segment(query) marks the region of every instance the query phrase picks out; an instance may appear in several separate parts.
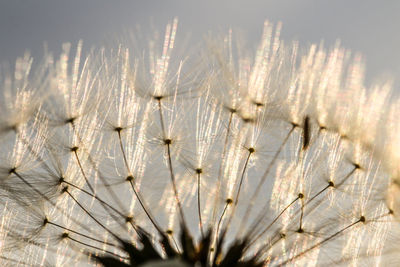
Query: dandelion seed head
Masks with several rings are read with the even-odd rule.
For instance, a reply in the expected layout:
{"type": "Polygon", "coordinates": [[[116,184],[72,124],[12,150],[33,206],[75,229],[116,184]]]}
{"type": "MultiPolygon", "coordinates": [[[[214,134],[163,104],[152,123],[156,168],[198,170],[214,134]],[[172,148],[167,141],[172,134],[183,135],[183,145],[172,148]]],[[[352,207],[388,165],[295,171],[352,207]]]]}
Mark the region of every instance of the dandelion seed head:
{"type": "Polygon", "coordinates": [[[253,54],[234,41],[236,32],[230,30],[227,36],[209,39],[204,58],[194,64],[188,56],[178,57],[176,51],[177,18],[166,26],[162,41],[156,34],[143,51],[119,43],[115,49],[103,48],[84,56],[81,41],[74,47],[66,43],[58,60],[48,56],[38,71],[34,70],[30,56],[18,59],[14,74],[2,74],[0,83],[4,88],[4,119],[0,120],[4,153],[0,158],[0,193],[4,199],[0,232],[0,255],[3,262],[30,265],[99,265],[128,264],[142,266],[150,265],[249,266],[319,266],[324,264],[367,265],[383,265],[388,262],[400,229],[396,218],[399,205],[397,103],[389,108],[391,83],[385,82],[365,86],[363,60],[337,44],[328,51],[322,43],[301,51],[297,42],[286,46],[280,39],[281,26],[265,22],[261,40],[253,54]],[[49,91],[42,97],[37,96],[45,85],[49,91]]]}

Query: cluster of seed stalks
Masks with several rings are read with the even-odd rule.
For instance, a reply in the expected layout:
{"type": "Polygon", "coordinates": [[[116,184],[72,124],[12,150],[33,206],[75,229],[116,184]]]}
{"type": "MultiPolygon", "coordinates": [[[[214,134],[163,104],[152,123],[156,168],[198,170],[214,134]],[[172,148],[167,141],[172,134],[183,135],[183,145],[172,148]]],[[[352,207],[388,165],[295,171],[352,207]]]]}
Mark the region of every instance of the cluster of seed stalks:
{"type": "Polygon", "coordinates": [[[299,53],[297,42],[287,46],[279,39],[280,25],[275,29],[267,22],[255,55],[236,47],[231,31],[225,38],[209,40],[201,56],[178,56],[175,40],[177,24],[176,20],[167,26],[163,42],[149,41],[149,49],[132,50],[122,44],[116,49],[102,49],[83,57],[79,43],[71,60],[70,44],[63,45],[64,51],[56,61],[50,54],[32,69],[32,59],[28,56],[18,59],[11,75],[5,67],[1,71],[0,139],[2,151],[0,162],[0,183],[2,214],[0,228],[0,258],[3,266],[80,266],[101,264],[107,266],[188,266],[321,266],[325,264],[374,266],[397,262],[396,243],[400,234],[396,214],[397,166],[399,138],[396,134],[396,103],[387,108],[389,85],[384,83],[366,89],[363,80],[363,67],[358,57],[351,57],[349,52],[337,45],[328,52],[321,46],[312,45],[306,52],[299,53]]]}

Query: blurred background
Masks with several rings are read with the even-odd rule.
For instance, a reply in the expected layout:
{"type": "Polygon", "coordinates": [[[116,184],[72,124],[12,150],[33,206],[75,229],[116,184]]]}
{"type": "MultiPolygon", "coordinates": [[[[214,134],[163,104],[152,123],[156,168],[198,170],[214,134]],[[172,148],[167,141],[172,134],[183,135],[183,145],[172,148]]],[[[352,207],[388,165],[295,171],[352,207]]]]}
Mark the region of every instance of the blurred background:
{"type": "Polygon", "coordinates": [[[261,35],[264,21],[267,19],[275,24],[280,21],[284,24],[281,36],[284,41],[298,40],[304,49],[311,43],[318,43],[323,40],[326,47],[332,47],[339,38],[343,47],[362,54],[367,64],[367,83],[375,79],[391,77],[395,80],[396,91],[400,92],[400,33],[400,1],[396,0],[379,1],[375,0],[250,0],[243,1],[233,0],[145,0],[141,1],[135,0],[0,0],[0,62],[12,62],[28,49],[34,57],[40,57],[43,53],[44,42],[57,55],[61,50],[62,43],[69,42],[75,44],[82,38],[85,50],[95,45],[99,46],[125,34],[139,25],[143,32],[155,28],[163,32],[166,24],[176,15],[179,19],[178,35],[190,34],[190,40],[194,44],[210,31],[225,33],[230,29],[240,29],[249,44],[256,45],[261,35]]]}

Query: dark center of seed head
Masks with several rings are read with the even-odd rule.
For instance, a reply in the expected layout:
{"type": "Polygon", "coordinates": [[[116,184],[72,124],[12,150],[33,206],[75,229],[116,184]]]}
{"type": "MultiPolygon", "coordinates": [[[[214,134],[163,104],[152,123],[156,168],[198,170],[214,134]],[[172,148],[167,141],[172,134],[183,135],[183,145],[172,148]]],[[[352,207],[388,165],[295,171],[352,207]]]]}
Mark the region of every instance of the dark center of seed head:
{"type": "Polygon", "coordinates": [[[242,119],[244,123],[250,123],[254,122],[254,119],[253,119],[249,117],[243,117],[242,119]]]}
{"type": "Polygon", "coordinates": [[[233,108],[228,108],[229,112],[233,113],[232,114],[237,112],[237,109],[233,108]]]}
{"type": "Polygon", "coordinates": [[[16,172],[16,167],[14,167],[9,170],[9,174],[12,174],[16,172]]]}
{"type": "Polygon", "coordinates": [[[69,234],[67,233],[63,233],[61,236],[62,239],[68,238],[69,236],[69,234]]]}
{"type": "Polygon", "coordinates": [[[64,186],[61,191],[63,193],[67,192],[68,190],[68,186],[64,186]]]}
{"type": "Polygon", "coordinates": [[[6,129],[16,132],[18,131],[18,125],[16,124],[12,125],[11,125],[7,128],[6,129]]]}
{"type": "Polygon", "coordinates": [[[164,144],[166,145],[170,145],[172,142],[172,140],[168,138],[166,139],[164,139],[164,144]]]}
{"type": "Polygon", "coordinates": [[[70,123],[71,124],[77,119],[75,117],[72,117],[67,119],[65,121],[66,124],[70,123]]]}
{"type": "Polygon", "coordinates": [[[361,166],[357,163],[353,163],[354,168],[357,169],[361,169],[361,166]]]}
{"type": "Polygon", "coordinates": [[[133,221],[133,217],[131,216],[127,216],[125,219],[126,222],[129,223],[133,221]]]}

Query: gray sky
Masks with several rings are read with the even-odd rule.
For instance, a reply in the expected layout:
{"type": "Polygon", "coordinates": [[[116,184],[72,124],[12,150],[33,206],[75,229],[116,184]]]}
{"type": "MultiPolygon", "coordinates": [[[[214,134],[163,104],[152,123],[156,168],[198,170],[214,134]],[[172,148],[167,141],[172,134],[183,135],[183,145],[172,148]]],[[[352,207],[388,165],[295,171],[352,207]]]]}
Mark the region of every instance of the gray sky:
{"type": "Polygon", "coordinates": [[[150,29],[151,22],[162,31],[166,23],[177,15],[179,19],[178,35],[184,32],[191,32],[193,40],[209,31],[218,32],[225,32],[229,27],[240,28],[251,43],[256,43],[260,37],[264,20],[268,19],[273,22],[283,21],[282,39],[289,41],[294,39],[299,40],[302,47],[324,39],[326,46],[332,46],[336,39],[340,39],[343,46],[357,52],[361,52],[366,59],[368,80],[388,74],[395,78],[397,90],[400,90],[400,36],[399,32],[400,20],[400,1],[396,0],[257,0],[198,0],[145,0],[141,1],[129,0],[0,0],[0,61],[13,61],[27,49],[35,56],[40,56],[43,49],[43,42],[47,42],[50,50],[59,53],[62,43],[67,42],[76,43],[79,39],[83,39],[85,48],[111,41],[109,36],[118,36],[139,24],[145,30],[150,29]]]}

